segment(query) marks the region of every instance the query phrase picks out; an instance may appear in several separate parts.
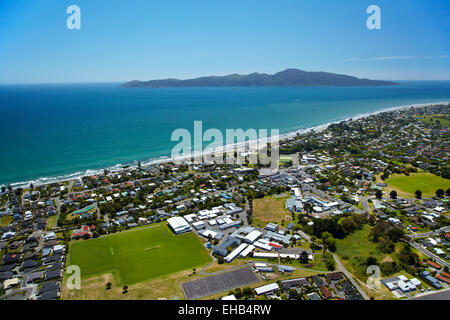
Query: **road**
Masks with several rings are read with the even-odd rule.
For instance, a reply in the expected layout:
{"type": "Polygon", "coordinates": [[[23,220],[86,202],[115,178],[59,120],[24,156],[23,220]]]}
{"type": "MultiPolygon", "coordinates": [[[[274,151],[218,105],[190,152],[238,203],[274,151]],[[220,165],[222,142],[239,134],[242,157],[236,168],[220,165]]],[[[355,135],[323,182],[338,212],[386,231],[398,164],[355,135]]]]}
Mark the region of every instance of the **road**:
{"type": "Polygon", "coordinates": [[[337,256],[333,254],[333,256],[338,266],[339,270],[343,272],[353,285],[359,292],[361,295],[365,300],[369,300],[369,298],[367,295],[360,287],[353,278],[351,274],[345,268],[337,256]]]}
{"type": "Polygon", "coordinates": [[[434,231],[418,234],[408,234],[408,238],[409,237],[413,239],[427,237],[438,235],[442,232],[446,233],[449,232],[450,232],[450,226],[447,226],[440,229],[434,231]]]}
{"type": "Polygon", "coordinates": [[[450,264],[431,252],[420,245],[413,241],[408,241],[408,242],[411,246],[415,248],[427,256],[434,259],[436,262],[444,266],[446,266],[449,268],[450,268],[450,264]]]}
{"type": "Polygon", "coordinates": [[[361,203],[364,208],[364,209],[366,212],[370,212],[370,207],[367,201],[368,199],[366,197],[362,197],[361,199],[361,203]]]}
{"type": "Polygon", "coordinates": [[[407,299],[408,300],[450,300],[450,288],[446,288],[448,289],[439,290],[438,292],[429,292],[422,294],[420,294],[414,297],[407,299]]]}

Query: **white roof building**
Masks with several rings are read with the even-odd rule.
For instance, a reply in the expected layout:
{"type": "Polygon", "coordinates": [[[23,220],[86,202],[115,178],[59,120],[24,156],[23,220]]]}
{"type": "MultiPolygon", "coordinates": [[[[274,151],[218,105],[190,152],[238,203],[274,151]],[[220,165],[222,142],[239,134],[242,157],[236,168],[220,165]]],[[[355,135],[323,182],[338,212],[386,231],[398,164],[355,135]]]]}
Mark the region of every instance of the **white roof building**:
{"type": "Polygon", "coordinates": [[[250,245],[240,253],[240,257],[244,257],[244,258],[248,256],[255,248],[255,246],[251,245],[250,245]]]}
{"type": "Polygon", "coordinates": [[[421,286],[421,284],[420,280],[416,279],[418,278],[414,278],[410,280],[411,284],[412,284],[417,287],[421,286]]]}
{"type": "Polygon", "coordinates": [[[229,263],[241,253],[248,245],[245,243],[243,243],[240,245],[228,255],[225,257],[225,261],[229,263]]]}
{"type": "Polygon", "coordinates": [[[277,283],[273,283],[261,287],[255,288],[255,291],[257,295],[267,294],[268,293],[272,293],[272,292],[280,290],[280,289],[277,283]]]}
{"type": "Polygon", "coordinates": [[[175,232],[173,233],[179,234],[185,232],[191,231],[191,229],[187,221],[182,217],[172,217],[167,220],[168,223],[170,228],[175,232]]]}
{"type": "Polygon", "coordinates": [[[264,243],[261,241],[259,241],[263,239],[259,239],[259,240],[253,243],[254,246],[261,249],[269,251],[273,250],[272,249],[272,247],[266,243],[264,243]]]}
{"type": "Polygon", "coordinates": [[[11,287],[20,283],[20,279],[16,277],[17,278],[9,279],[5,280],[3,284],[5,289],[7,289],[11,287]]]}
{"type": "Polygon", "coordinates": [[[200,221],[192,223],[192,225],[195,229],[199,230],[205,227],[205,223],[203,221],[200,221]]]}
{"type": "Polygon", "coordinates": [[[251,244],[255,242],[262,234],[262,233],[256,230],[252,230],[244,239],[244,241],[251,244]]]}

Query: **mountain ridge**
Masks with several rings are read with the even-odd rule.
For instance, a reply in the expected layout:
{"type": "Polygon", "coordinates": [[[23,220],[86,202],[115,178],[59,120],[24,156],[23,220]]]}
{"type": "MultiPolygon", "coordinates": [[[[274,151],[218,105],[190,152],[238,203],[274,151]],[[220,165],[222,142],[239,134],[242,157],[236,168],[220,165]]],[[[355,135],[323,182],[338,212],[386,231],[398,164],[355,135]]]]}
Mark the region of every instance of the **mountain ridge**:
{"type": "Polygon", "coordinates": [[[293,68],[291,68],[272,74],[260,73],[254,72],[249,74],[243,75],[235,73],[223,76],[207,76],[183,80],[173,78],[145,81],[133,80],[120,85],[123,87],[132,88],[158,88],[181,87],[267,87],[271,86],[278,87],[311,86],[375,86],[398,85],[398,84],[390,81],[365,79],[347,75],[324,72],[309,72],[293,68]]]}

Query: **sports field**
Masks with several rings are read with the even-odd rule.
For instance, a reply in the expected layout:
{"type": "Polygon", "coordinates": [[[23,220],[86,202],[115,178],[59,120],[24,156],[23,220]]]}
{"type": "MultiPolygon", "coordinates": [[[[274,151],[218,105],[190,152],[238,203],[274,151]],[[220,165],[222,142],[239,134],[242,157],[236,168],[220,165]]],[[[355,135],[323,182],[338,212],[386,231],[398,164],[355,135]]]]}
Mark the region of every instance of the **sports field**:
{"type": "Polygon", "coordinates": [[[440,123],[442,127],[446,127],[449,128],[450,126],[450,116],[446,114],[434,114],[436,115],[431,115],[419,117],[419,119],[423,120],[425,122],[435,124],[440,123]]]}
{"type": "Polygon", "coordinates": [[[184,270],[205,265],[212,260],[198,237],[193,232],[175,236],[165,223],[159,225],[126,231],[108,236],[90,240],[77,240],[70,245],[68,264],[77,265],[81,268],[81,275],[83,279],[106,273],[113,273],[119,285],[129,285],[184,270]]]}
{"type": "Polygon", "coordinates": [[[414,197],[415,191],[418,190],[422,191],[424,197],[434,197],[437,189],[443,189],[444,191],[450,188],[450,180],[425,172],[420,172],[418,173],[413,173],[408,176],[405,175],[395,174],[391,176],[386,181],[388,187],[393,189],[397,191],[403,192],[408,194],[412,197],[414,197]]]}

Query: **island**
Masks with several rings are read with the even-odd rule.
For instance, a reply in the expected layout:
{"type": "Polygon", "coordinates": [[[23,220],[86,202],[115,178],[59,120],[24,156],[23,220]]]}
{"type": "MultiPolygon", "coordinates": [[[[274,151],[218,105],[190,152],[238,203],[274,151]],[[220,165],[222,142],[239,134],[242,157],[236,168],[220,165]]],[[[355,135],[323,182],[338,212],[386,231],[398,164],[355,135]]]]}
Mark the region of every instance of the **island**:
{"type": "Polygon", "coordinates": [[[253,73],[245,75],[233,74],[222,76],[208,76],[191,79],[182,80],[178,79],[167,79],[144,81],[135,80],[122,84],[121,87],[132,88],[158,88],[181,87],[282,87],[313,86],[379,86],[398,85],[398,83],[388,81],[364,79],[347,75],[324,72],[309,72],[297,69],[286,69],[286,70],[273,74],[257,73],[253,73]]]}

